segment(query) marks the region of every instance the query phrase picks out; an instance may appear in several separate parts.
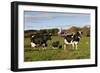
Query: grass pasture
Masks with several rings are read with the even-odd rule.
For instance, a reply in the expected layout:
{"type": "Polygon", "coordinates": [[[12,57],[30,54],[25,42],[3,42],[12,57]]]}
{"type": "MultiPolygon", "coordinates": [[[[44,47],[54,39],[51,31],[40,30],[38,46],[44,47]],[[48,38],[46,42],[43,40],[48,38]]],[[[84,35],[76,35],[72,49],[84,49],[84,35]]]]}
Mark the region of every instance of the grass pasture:
{"type": "Polygon", "coordinates": [[[63,47],[64,41],[63,43],[64,39],[62,37],[58,36],[52,36],[52,40],[50,40],[46,43],[48,43],[48,46],[46,50],[44,50],[40,47],[36,48],[31,48],[30,43],[30,38],[26,37],[28,38],[24,38],[24,60],[25,62],[36,61],[41,61],[56,60],[63,60],[78,59],[85,59],[90,58],[90,37],[87,37],[83,36],[80,41],[78,48],[78,50],[76,50],[72,49],[72,46],[71,45],[67,46],[66,50],[63,49],[63,47]],[[53,49],[51,45],[53,41],[60,41],[60,43],[62,46],[62,48],[53,49]]]}

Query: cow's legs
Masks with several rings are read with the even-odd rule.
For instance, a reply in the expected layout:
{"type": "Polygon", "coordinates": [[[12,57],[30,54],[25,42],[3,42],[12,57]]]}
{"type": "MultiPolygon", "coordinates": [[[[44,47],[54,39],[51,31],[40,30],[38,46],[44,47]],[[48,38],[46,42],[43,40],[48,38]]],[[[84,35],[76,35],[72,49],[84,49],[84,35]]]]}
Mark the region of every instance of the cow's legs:
{"type": "Polygon", "coordinates": [[[75,45],[73,42],[72,45],[73,50],[75,45]]]}
{"type": "Polygon", "coordinates": [[[78,42],[75,42],[75,48],[77,51],[78,47],[78,42]]]}
{"type": "Polygon", "coordinates": [[[64,50],[66,50],[66,46],[68,43],[66,39],[64,39],[64,50]]]}
{"type": "Polygon", "coordinates": [[[78,44],[76,44],[76,51],[78,48],[78,44]]]}
{"type": "Polygon", "coordinates": [[[64,50],[66,50],[66,44],[64,44],[64,50]]]}
{"type": "Polygon", "coordinates": [[[45,48],[47,47],[43,47],[43,50],[47,49],[45,48]]]}

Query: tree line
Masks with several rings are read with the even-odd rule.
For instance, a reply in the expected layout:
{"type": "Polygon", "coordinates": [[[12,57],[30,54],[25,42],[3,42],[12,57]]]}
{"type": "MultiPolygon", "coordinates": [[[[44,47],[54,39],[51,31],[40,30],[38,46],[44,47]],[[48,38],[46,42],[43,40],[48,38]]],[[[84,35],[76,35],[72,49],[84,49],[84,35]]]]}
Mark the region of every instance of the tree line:
{"type": "MultiPolygon", "coordinates": [[[[34,30],[25,30],[24,33],[24,37],[30,37],[31,35],[40,34],[41,33],[42,34],[46,33],[50,33],[54,36],[57,36],[59,31],[59,29],[57,28],[51,28],[53,29],[48,29],[34,30]]],[[[61,29],[65,31],[64,32],[72,33],[75,32],[79,31],[83,32],[83,36],[91,37],[90,36],[90,26],[79,27],[73,26],[71,28],[67,29],[61,29]]]]}

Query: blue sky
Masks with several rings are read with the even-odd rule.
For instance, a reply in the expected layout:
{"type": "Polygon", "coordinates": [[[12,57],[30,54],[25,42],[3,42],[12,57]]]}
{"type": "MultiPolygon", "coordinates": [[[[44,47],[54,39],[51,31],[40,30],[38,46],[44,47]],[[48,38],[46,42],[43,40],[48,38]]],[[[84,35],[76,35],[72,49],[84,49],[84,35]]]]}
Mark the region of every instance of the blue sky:
{"type": "Polygon", "coordinates": [[[78,13],[69,13],[65,12],[67,13],[55,12],[47,12],[33,11],[24,11],[24,30],[31,30],[29,29],[33,30],[31,29],[35,30],[38,29],[36,30],[44,29],[57,28],[61,28],[66,29],[72,26],[74,26],[81,27],[86,25],[90,25],[90,14],[78,13]]]}

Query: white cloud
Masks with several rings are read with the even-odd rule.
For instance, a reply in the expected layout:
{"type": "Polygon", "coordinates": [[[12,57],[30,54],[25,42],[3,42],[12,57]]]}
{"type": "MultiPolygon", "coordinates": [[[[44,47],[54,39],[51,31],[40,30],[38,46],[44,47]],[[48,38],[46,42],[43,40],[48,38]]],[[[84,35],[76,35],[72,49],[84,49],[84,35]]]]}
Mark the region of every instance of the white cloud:
{"type": "MultiPolygon", "coordinates": [[[[51,19],[57,17],[62,17],[75,16],[79,16],[77,17],[82,16],[88,16],[90,14],[86,14],[85,12],[85,14],[81,13],[61,13],[57,12],[59,13],[55,12],[57,13],[53,12],[39,12],[40,13],[35,15],[30,14],[31,15],[28,14],[27,16],[27,12],[26,12],[24,16],[26,22],[27,21],[33,21],[46,20],[51,19]]],[[[29,13],[29,10],[28,12],[29,13]]],[[[33,13],[34,13],[34,12],[33,11],[33,13]]],[[[35,13],[36,13],[36,12],[35,11],[35,13]]],[[[38,12],[37,12],[37,13],[38,13],[38,12]]]]}

